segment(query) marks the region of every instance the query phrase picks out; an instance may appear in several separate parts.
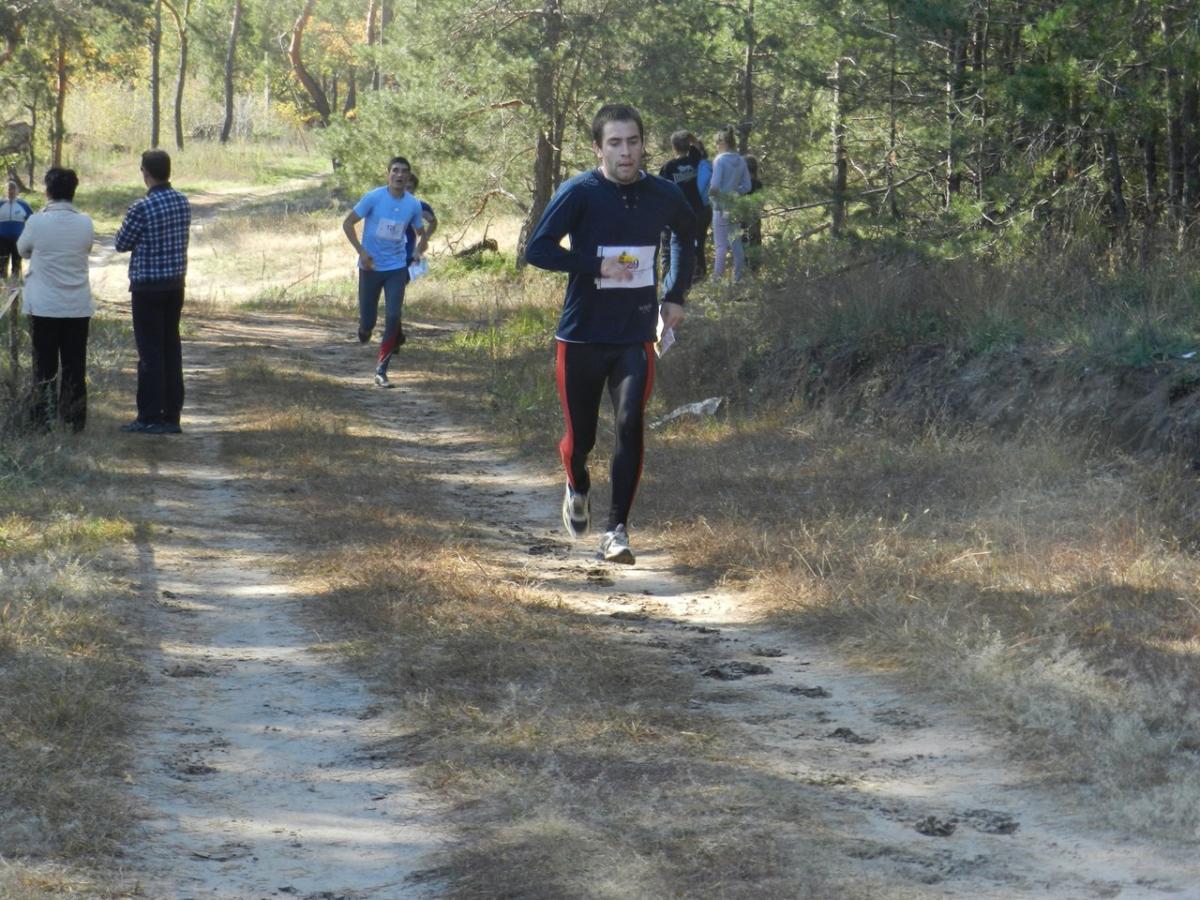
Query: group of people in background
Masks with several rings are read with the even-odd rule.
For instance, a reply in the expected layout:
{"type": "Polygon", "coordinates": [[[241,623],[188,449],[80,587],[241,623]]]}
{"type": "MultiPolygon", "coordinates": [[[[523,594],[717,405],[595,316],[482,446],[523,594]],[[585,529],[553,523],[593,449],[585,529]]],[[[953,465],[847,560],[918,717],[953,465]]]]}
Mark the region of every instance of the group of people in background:
{"type": "MultiPolygon", "coordinates": [[[[723,128],[715,134],[716,157],[710,161],[702,143],[690,131],[678,131],[670,138],[675,154],[655,177],[644,172],[644,134],[640,113],[628,104],[608,104],[599,110],[591,126],[597,167],[565,181],[547,206],[525,249],[531,265],[569,274],[556,335],[556,378],[566,429],[558,448],[566,474],[561,520],[572,539],[591,529],[589,456],[597,437],[599,406],[606,391],[613,405],[616,435],[611,464],[612,497],[598,555],[609,562],[634,563],[626,527],[643,468],[645,410],[653,387],[658,335],[670,333],[684,320],[684,302],[694,279],[705,277],[707,232],[712,228],[714,251],[711,280],[721,282],[731,258],[734,283],[746,276],[745,240],[761,239],[757,224],[738,198],[759,189],[756,160],[738,153],[734,128],[723,128]]],[[[88,260],[94,238],[93,222],[72,204],[79,179],[73,170],[55,167],[45,174],[46,204],[37,214],[15,198],[15,185],[0,210],[0,239],[15,241],[15,270],[23,258],[33,260],[24,281],[24,309],[31,317],[35,379],[34,421],[48,428],[56,415],[78,432],[86,421],[86,345],[94,303],[88,283],[88,260]]],[[[132,252],[129,270],[134,335],[138,353],[137,417],[120,430],[144,434],[179,434],[184,395],[179,328],[184,295],[191,210],[186,197],[170,185],[171,159],[164,151],[144,152],[140,168],[148,193],[130,207],[115,238],[115,250],[132,252]]],[[[389,388],[388,365],[405,338],[401,316],[407,284],[425,271],[423,258],[438,221],[431,206],[414,196],[418,181],[406,157],[389,160],[386,184],[363,195],[342,221],[342,230],[357,255],[358,343],[369,343],[376,325],[380,298],[385,302],[384,325],[374,369],[374,384],[389,388]]],[[[12,250],[0,243],[6,273],[12,250]]]]}
{"type": "MultiPolygon", "coordinates": [[[[31,260],[22,285],[22,310],[30,320],[33,376],[32,424],[48,431],[57,419],[77,433],[85,428],[87,416],[87,349],[90,321],[96,307],[89,283],[89,260],[95,236],[92,219],[73,205],[80,178],[73,169],[55,166],[44,175],[45,204],[36,212],[16,197],[18,185],[9,182],[7,203],[0,207],[3,261],[0,273],[6,279],[11,256],[14,280],[21,275],[21,259],[31,260]]],[[[117,252],[131,252],[129,274],[134,338],[138,354],[136,418],[121,427],[121,431],[146,434],[178,434],[184,398],[180,325],[184,296],[191,212],[187,198],[171,186],[171,159],[165,151],[151,149],[142,154],[140,171],[148,193],[130,206],[114,240],[117,252]]]]}
{"type": "MultiPolygon", "coordinates": [[[[749,267],[745,246],[761,245],[761,218],[753,212],[745,212],[740,217],[734,207],[736,197],[752,194],[761,189],[756,156],[739,154],[734,128],[729,126],[719,130],[715,136],[716,157],[710,161],[704,145],[693,132],[682,130],[672,133],[671,144],[675,156],[660,168],[659,176],[679,186],[697,216],[699,224],[694,240],[695,279],[707,276],[707,240],[710,227],[713,235],[714,255],[711,278],[713,282],[722,282],[731,256],[733,282],[741,281],[749,267]]],[[[668,231],[663,234],[661,253],[664,287],[669,287],[678,278],[679,236],[668,231]]]]}

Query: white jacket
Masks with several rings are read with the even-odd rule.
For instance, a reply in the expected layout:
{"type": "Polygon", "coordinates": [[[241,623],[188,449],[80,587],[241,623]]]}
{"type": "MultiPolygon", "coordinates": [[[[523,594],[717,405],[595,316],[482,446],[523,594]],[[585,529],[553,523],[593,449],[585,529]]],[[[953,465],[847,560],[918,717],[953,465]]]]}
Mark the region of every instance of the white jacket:
{"type": "Polygon", "coordinates": [[[94,237],[93,221],[67,201],[51,201],[40,211],[29,217],[16,245],[21,256],[31,260],[31,265],[25,275],[23,293],[23,311],[30,315],[57,318],[88,318],[96,311],[89,284],[89,256],[94,237]]]}

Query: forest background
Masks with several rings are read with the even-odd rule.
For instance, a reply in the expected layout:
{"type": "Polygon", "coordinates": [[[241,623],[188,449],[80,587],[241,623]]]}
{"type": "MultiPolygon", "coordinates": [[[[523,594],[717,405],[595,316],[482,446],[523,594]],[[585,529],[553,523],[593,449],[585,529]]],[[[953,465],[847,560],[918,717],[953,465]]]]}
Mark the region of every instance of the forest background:
{"type": "Polygon", "coordinates": [[[5,48],[1,56],[8,160],[32,182],[32,162],[68,159],[84,144],[126,147],[140,129],[145,146],[270,135],[283,124],[307,129],[335,161],[341,182],[356,191],[379,181],[380,157],[399,150],[419,162],[423,193],[456,219],[488,212],[534,219],[558,183],[591,162],[586,125],[598,103],[620,97],[639,105],[649,126],[654,168],[669,156],[665,138],[676,128],[689,127],[705,138],[727,122],[738,129],[741,150],[759,156],[768,190],[768,230],[785,259],[816,237],[870,242],[924,254],[1009,253],[1080,240],[1145,262],[1155,246],[1188,243],[1200,200],[1200,15],[1191,3],[1089,1],[1048,4],[986,0],[847,2],[840,0],[682,0],[678,2],[450,0],[400,9],[388,0],[10,0],[0,6],[5,48]],[[70,134],[65,112],[73,102],[89,111],[70,134]]]}

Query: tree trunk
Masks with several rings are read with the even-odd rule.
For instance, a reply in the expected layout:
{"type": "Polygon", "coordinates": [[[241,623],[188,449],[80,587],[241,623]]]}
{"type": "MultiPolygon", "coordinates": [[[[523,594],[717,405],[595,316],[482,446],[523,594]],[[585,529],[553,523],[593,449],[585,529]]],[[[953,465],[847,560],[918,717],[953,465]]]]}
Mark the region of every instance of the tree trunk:
{"type": "Polygon", "coordinates": [[[898,128],[897,99],[898,62],[897,55],[896,19],[894,3],[890,0],[887,5],[888,19],[888,31],[891,36],[889,48],[889,135],[888,152],[886,160],[887,196],[893,220],[897,221],[901,218],[895,188],[895,171],[897,159],[898,128]]]}
{"type": "Polygon", "coordinates": [[[1109,188],[1110,211],[1112,218],[1114,232],[1119,235],[1125,232],[1128,222],[1128,211],[1123,192],[1123,178],[1119,150],[1119,142],[1115,131],[1107,128],[1103,134],[1103,142],[1106,165],[1106,172],[1109,188]]]}
{"type": "Polygon", "coordinates": [[[153,24],[153,29],[150,36],[151,60],[150,86],[151,90],[151,127],[150,144],[152,148],[158,148],[160,141],[160,61],[162,37],[161,18],[162,0],[156,0],[153,24]]]}
{"type": "MultiPolygon", "coordinates": [[[[1180,87],[1180,74],[1172,59],[1167,65],[1164,76],[1167,105],[1167,199],[1172,219],[1177,226],[1183,222],[1184,171],[1184,140],[1182,119],[1180,114],[1182,102],[1180,87]]],[[[1161,21],[1161,28],[1164,39],[1170,48],[1177,38],[1169,7],[1164,9],[1161,21]]]]}
{"type": "Polygon", "coordinates": [[[36,165],[35,149],[38,124],[38,108],[37,96],[34,94],[34,98],[29,105],[31,129],[28,150],[28,183],[33,184],[36,165]]]}
{"type": "Polygon", "coordinates": [[[234,122],[233,104],[234,98],[234,74],[238,33],[243,12],[243,0],[234,0],[229,37],[226,50],[224,69],[224,118],[220,135],[220,143],[225,144],[229,141],[234,122]]]}
{"type": "Polygon", "coordinates": [[[960,191],[962,174],[959,170],[959,124],[961,117],[961,105],[966,64],[965,38],[961,35],[948,36],[948,75],[945,88],[946,96],[946,119],[947,139],[945,155],[945,184],[943,202],[947,212],[951,207],[953,196],[960,191]]]}
{"type": "MultiPolygon", "coordinates": [[[[367,9],[365,30],[366,44],[368,48],[373,48],[376,43],[376,20],[379,10],[379,0],[369,0],[367,9]]],[[[377,63],[372,59],[371,86],[373,90],[378,91],[380,87],[380,73],[377,63]]]]}
{"type": "Polygon", "coordinates": [[[1200,202],[1200,134],[1196,131],[1200,125],[1200,90],[1194,77],[1189,74],[1181,94],[1181,129],[1183,133],[1184,205],[1185,216],[1190,220],[1195,218],[1200,202]]]}
{"type": "Polygon", "coordinates": [[[976,144],[976,199],[982,201],[985,195],[985,179],[988,172],[988,149],[987,138],[989,110],[987,104],[988,46],[990,39],[990,18],[991,6],[990,0],[976,14],[974,37],[974,57],[973,64],[978,116],[978,138],[976,144]]]}
{"type": "Polygon", "coordinates": [[[755,0],[748,0],[748,7],[743,20],[746,41],[741,91],[742,120],[740,124],[738,140],[740,153],[745,154],[749,149],[749,136],[754,124],[754,64],[757,39],[755,28],[755,0]]]}
{"type": "Polygon", "coordinates": [[[348,73],[348,79],[345,103],[343,107],[343,114],[348,114],[357,107],[357,71],[356,67],[350,66],[348,73]]]}
{"type": "Polygon", "coordinates": [[[51,165],[56,167],[62,165],[65,130],[64,119],[65,101],[68,85],[68,72],[66,62],[66,34],[60,30],[58,34],[58,44],[56,54],[56,91],[52,142],[51,165]]]}
{"type": "Polygon", "coordinates": [[[517,253],[518,265],[523,266],[526,245],[551,198],[554,188],[554,167],[556,148],[553,138],[556,130],[556,84],[557,66],[555,55],[560,42],[563,23],[559,0],[543,0],[541,12],[543,36],[535,74],[535,105],[539,123],[534,160],[533,193],[530,208],[521,229],[517,253]]]}
{"type": "Polygon", "coordinates": [[[321,86],[306,69],[302,57],[302,44],[304,32],[316,4],[316,0],[306,0],[303,10],[293,25],[288,51],[288,56],[293,72],[306,91],[316,112],[320,117],[322,126],[328,126],[331,116],[331,110],[328,98],[321,86]]]}
{"type": "Polygon", "coordinates": [[[178,0],[164,0],[175,21],[179,44],[179,56],[173,108],[173,117],[176,147],[181,151],[184,147],[184,139],[182,115],[182,104],[187,72],[189,40],[189,25],[191,0],[183,0],[182,13],[177,5],[178,0]]]}
{"type": "Polygon", "coordinates": [[[839,58],[835,61],[832,76],[833,104],[833,120],[832,127],[834,171],[833,175],[830,235],[836,239],[843,237],[846,214],[846,199],[848,168],[848,156],[846,146],[845,104],[841,81],[843,60],[839,58]]]}

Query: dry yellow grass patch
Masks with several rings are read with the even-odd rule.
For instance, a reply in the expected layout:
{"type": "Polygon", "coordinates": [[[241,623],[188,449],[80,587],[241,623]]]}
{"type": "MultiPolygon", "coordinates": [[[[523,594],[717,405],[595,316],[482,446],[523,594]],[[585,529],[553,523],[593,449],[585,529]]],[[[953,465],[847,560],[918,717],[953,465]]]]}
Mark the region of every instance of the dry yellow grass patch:
{"type": "Polygon", "coordinates": [[[0,853],[10,861],[2,876],[15,884],[39,883],[21,859],[100,862],[115,849],[132,819],[121,789],[128,763],[127,735],[132,714],[129,704],[141,676],[130,586],[120,574],[129,563],[124,557],[135,532],[116,504],[105,514],[105,478],[97,476],[91,448],[54,448],[51,440],[17,434],[0,441],[0,502],[15,510],[0,520],[0,743],[0,853]],[[87,505],[74,496],[83,482],[98,495],[87,505]]]}
{"type": "Polygon", "coordinates": [[[1032,435],[1018,441],[998,441],[986,435],[854,428],[814,415],[748,424],[681,425],[661,441],[649,473],[642,513],[663,522],[672,551],[683,564],[741,582],[757,596],[765,615],[778,624],[833,638],[871,664],[895,667],[1014,729],[1016,746],[1055,776],[1092,785],[1104,814],[1134,828],[1191,838],[1200,826],[1200,708],[1196,703],[1200,666],[1191,646],[1200,630],[1200,565],[1186,548],[1194,546],[1195,522],[1182,498],[1196,496],[1192,475],[1170,462],[1149,464],[1093,452],[1060,435],[1032,435]]]}

